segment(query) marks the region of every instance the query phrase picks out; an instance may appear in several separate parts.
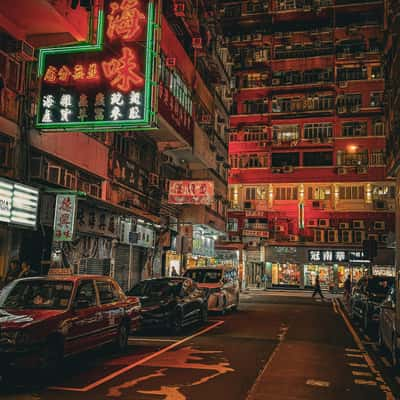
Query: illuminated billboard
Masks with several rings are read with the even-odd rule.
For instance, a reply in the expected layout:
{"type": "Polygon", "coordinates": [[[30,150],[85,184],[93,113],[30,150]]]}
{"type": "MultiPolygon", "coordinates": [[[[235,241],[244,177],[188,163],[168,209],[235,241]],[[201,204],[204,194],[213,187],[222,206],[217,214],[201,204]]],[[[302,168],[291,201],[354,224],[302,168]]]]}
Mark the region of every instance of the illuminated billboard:
{"type": "Polygon", "coordinates": [[[168,204],[183,204],[206,205],[211,205],[214,198],[214,182],[210,181],[179,181],[171,180],[169,184],[169,189],[168,204]]]}
{"type": "Polygon", "coordinates": [[[97,12],[97,26],[94,43],[41,49],[39,54],[38,73],[41,85],[36,123],[36,127],[43,130],[92,131],[147,129],[155,128],[155,106],[157,98],[156,71],[156,31],[159,27],[156,19],[157,7],[155,0],[104,0],[104,9],[97,12]]]}

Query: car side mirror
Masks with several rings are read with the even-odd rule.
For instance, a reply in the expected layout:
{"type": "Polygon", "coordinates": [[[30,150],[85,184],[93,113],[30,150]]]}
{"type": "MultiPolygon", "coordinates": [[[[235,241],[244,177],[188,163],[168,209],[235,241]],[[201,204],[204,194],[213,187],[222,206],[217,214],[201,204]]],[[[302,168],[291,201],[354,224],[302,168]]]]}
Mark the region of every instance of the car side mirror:
{"type": "Polygon", "coordinates": [[[91,305],[90,304],[89,300],[85,299],[77,299],[74,303],[74,308],[77,309],[82,309],[87,308],[91,305]]]}

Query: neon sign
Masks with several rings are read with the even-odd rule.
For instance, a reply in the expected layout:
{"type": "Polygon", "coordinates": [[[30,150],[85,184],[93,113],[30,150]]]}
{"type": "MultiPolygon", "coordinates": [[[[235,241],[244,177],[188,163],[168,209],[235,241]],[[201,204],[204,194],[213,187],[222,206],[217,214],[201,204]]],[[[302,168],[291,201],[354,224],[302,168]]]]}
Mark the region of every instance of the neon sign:
{"type": "Polygon", "coordinates": [[[157,97],[155,77],[156,65],[156,29],[160,29],[156,21],[157,7],[157,0],[105,0],[103,10],[99,10],[97,18],[96,43],[62,47],[41,49],[39,55],[38,75],[41,80],[41,86],[36,123],[37,128],[44,130],[66,130],[97,131],[147,129],[154,129],[157,97]]]}

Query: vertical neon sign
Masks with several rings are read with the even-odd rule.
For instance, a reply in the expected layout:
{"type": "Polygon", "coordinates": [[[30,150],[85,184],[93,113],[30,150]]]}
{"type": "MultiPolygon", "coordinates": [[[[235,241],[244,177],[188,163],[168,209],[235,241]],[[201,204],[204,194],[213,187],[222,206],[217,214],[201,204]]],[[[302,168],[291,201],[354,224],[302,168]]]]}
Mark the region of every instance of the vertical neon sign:
{"type": "Polygon", "coordinates": [[[155,128],[156,81],[156,29],[160,29],[156,19],[157,5],[155,0],[104,0],[104,9],[97,12],[97,35],[95,44],[80,43],[79,45],[41,49],[39,54],[38,73],[41,83],[36,127],[43,130],[65,130],[96,131],[150,129],[155,128]]]}

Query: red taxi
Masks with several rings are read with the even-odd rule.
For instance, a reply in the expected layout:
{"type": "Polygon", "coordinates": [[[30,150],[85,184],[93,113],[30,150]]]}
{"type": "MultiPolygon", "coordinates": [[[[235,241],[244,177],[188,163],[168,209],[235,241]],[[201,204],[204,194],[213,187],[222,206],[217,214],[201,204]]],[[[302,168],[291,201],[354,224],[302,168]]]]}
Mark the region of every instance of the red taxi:
{"type": "Polygon", "coordinates": [[[79,353],[112,342],[118,350],[126,350],[129,333],[138,329],[140,322],[140,301],[134,297],[127,298],[117,283],[109,277],[88,275],[52,275],[45,277],[19,279],[6,286],[0,293],[0,369],[10,366],[38,366],[49,369],[57,366],[64,357],[79,353]]]}

